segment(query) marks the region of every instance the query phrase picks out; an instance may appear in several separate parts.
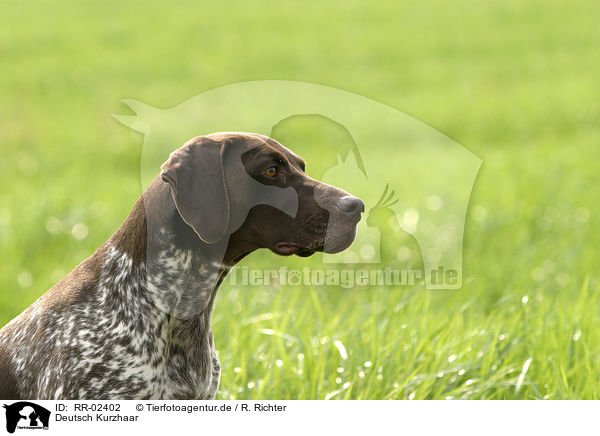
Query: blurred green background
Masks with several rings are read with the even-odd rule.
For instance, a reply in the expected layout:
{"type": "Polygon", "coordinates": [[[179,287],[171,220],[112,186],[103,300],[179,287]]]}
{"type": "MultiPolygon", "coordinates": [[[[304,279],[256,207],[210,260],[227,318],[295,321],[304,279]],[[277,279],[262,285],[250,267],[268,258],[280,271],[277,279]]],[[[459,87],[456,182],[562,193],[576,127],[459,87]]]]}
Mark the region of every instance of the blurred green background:
{"type": "Polygon", "coordinates": [[[119,100],[131,97],[160,108],[169,108],[205,90],[240,81],[274,79],[308,81],[343,89],[383,102],[431,125],[478,155],[484,162],[471,198],[465,232],[462,290],[433,292],[420,289],[269,287],[252,290],[223,287],[212,322],[223,371],[220,398],[382,399],[387,398],[598,398],[600,387],[600,327],[598,271],[600,172],[596,158],[600,136],[600,4],[587,1],[465,1],[377,2],[200,2],[30,1],[3,0],[0,9],[0,325],[8,322],[106,240],[125,218],[140,193],[139,163],[143,137],[115,121],[110,114],[128,112],[119,100]]]}

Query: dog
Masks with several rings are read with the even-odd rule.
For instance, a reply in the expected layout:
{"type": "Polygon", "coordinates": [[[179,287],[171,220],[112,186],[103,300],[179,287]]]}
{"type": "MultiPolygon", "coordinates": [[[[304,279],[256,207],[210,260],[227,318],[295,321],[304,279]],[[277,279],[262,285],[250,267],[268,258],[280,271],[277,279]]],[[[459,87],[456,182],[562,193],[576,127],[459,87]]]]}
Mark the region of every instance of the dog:
{"type": "Polygon", "coordinates": [[[270,137],[249,133],[219,133],[192,139],[175,151],[163,165],[160,173],[144,192],[123,224],[99,249],[0,331],[0,397],[7,399],[214,399],[218,390],[221,368],[216,355],[210,322],[217,290],[230,269],[243,258],[257,249],[266,248],[279,255],[309,256],[316,252],[337,253],[348,247],[354,240],[358,223],[364,210],[364,203],[347,192],[307,177],[303,160],[270,137]]]}

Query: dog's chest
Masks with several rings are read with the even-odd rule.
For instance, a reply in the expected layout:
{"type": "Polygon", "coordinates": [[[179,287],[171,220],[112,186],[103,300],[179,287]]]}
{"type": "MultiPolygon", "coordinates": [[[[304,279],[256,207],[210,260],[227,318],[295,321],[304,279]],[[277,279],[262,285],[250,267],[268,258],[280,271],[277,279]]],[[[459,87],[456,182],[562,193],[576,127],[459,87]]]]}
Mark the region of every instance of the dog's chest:
{"type": "MultiPolygon", "coordinates": [[[[165,319],[156,323],[148,322],[145,326],[148,330],[157,332],[157,336],[145,335],[134,325],[106,323],[100,320],[97,329],[80,329],[75,336],[61,338],[57,344],[59,348],[70,349],[67,353],[62,352],[55,376],[42,381],[39,387],[43,397],[112,398],[171,398],[176,399],[209,398],[214,394],[209,390],[213,383],[214,371],[213,357],[214,353],[211,342],[190,336],[187,340],[180,340],[172,337],[172,321],[165,319]]],[[[78,318],[76,322],[83,322],[86,318],[78,318]]]]}
{"type": "MultiPolygon", "coordinates": [[[[78,334],[85,346],[79,347],[81,360],[73,368],[77,373],[82,375],[80,384],[75,383],[69,388],[78,398],[168,398],[177,399],[210,398],[214,394],[209,390],[213,383],[215,351],[209,338],[202,338],[191,333],[184,335],[178,334],[180,321],[166,317],[158,321],[147,320],[143,327],[131,324],[98,324],[100,328],[89,332],[81,329],[78,334]],[[143,335],[145,329],[156,334],[143,335]]],[[[69,371],[68,367],[73,363],[65,360],[65,372],[69,371]]]]}
{"type": "MultiPolygon", "coordinates": [[[[206,268],[194,264],[191,252],[169,249],[159,259],[152,272],[143,266],[133,267],[129,258],[115,250],[111,251],[107,261],[112,265],[117,264],[121,274],[108,274],[103,277],[101,288],[101,304],[106,310],[90,322],[99,326],[94,335],[100,344],[107,344],[103,358],[108,364],[103,365],[105,377],[101,383],[103,388],[112,391],[107,397],[166,398],[185,399],[215,397],[211,389],[221,372],[215,354],[210,327],[210,313],[198,312],[206,302],[201,301],[210,291],[210,282],[201,274],[206,274],[206,268]],[[182,313],[186,315],[184,320],[176,317],[182,313]],[[184,297],[189,294],[195,296],[191,300],[184,297]],[[194,282],[195,288],[190,289],[190,281],[194,282]],[[185,311],[179,308],[185,304],[185,311]]],[[[96,361],[93,351],[86,360],[90,362],[96,361]]],[[[95,398],[99,392],[93,392],[86,397],[95,398]]],[[[94,372],[94,365],[88,370],[94,372]]]]}
{"type": "Polygon", "coordinates": [[[22,389],[32,398],[143,399],[147,398],[202,399],[214,398],[218,387],[220,368],[213,345],[209,311],[194,313],[184,320],[173,317],[173,311],[157,309],[156,300],[172,302],[166,309],[171,309],[181,300],[182,290],[187,281],[176,274],[179,267],[188,268],[192,265],[186,252],[168,259],[168,268],[162,268],[158,278],[148,273],[144,267],[135,267],[127,256],[112,249],[107,256],[103,275],[95,299],[85,304],[71,307],[69,311],[58,312],[34,306],[22,315],[22,329],[15,328],[15,343],[22,337],[36,337],[35,342],[20,348],[13,360],[18,375],[22,374],[22,389]],[[36,373],[44,375],[36,379],[27,375],[36,373]],[[148,283],[156,283],[155,289],[149,289],[148,283]]]}

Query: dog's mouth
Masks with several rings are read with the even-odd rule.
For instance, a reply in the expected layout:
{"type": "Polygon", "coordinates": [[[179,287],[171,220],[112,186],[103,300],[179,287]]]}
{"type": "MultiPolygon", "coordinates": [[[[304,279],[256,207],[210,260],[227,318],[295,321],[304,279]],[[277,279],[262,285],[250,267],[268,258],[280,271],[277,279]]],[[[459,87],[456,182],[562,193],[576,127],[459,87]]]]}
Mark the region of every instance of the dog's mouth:
{"type": "Polygon", "coordinates": [[[274,244],[270,249],[275,253],[284,256],[296,255],[300,257],[308,257],[317,252],[322,252],[330,254],[335,254],[347,249],[355,239],[357,228],[355,224],[351,229],[347,229],[342,233],[326,236],[316,237],[312,242],[303,244],[287,241],[281,241],[274,244]]]}
{"type": "Polygon", "coordinates": [[[276,253],[283,256],[297,255],[301,257],[308,257],[315,253],[318,250],[305,247],[299,244],[290,242],[279,242],[274,245],[272,251],[276,253]]]}

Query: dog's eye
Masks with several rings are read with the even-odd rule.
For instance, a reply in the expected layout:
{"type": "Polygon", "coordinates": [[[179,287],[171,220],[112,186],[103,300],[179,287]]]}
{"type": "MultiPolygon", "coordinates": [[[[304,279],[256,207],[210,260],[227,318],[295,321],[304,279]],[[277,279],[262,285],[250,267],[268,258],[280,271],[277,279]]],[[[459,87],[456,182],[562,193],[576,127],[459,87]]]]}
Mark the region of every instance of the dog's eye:
{"type": "Polygon", "coordinates": [[[264,174],[269,177],[275,177],[277,174],[277,169],[274,167],[270,167],[264,171],[264,174]]]}

